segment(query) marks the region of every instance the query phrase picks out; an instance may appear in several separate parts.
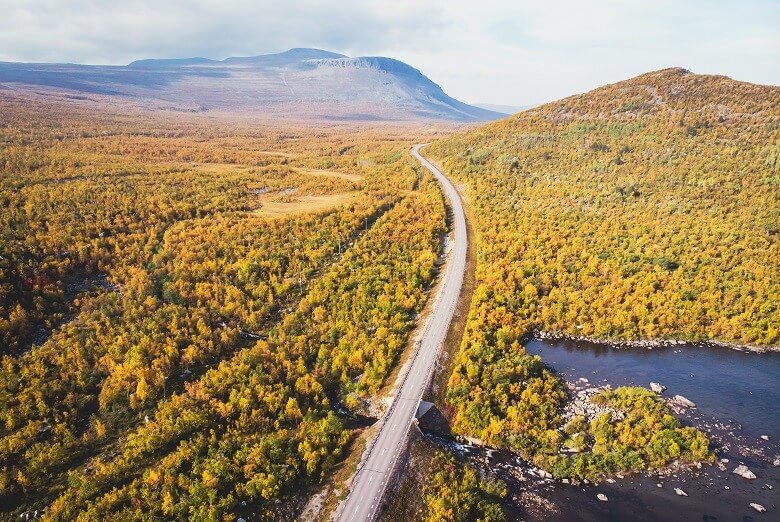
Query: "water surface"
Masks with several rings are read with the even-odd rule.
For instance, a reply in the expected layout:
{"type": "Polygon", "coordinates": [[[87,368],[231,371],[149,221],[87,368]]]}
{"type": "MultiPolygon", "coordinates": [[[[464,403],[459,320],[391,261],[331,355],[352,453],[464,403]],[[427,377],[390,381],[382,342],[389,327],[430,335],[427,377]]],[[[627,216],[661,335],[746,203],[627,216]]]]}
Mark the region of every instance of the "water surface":
{"type": "Polygon", "coordinates": [[[738,422],[746,433],[758,437],[762,435],[780,435],[780,352],[756,353],[703,345],[693,345],[653,348],[617,348],[604,344],[563,340],[531,340],[526,345],[527,352],[541,356],[545,362],[568,380],[575,381],[582,377],[587,378],[592,384],[637,385],[648,387],[650,382],[658,382],[667,387],[665,395],[672,396],[680,394],[696,403],[700,412],[722,421],[738,422]]]}

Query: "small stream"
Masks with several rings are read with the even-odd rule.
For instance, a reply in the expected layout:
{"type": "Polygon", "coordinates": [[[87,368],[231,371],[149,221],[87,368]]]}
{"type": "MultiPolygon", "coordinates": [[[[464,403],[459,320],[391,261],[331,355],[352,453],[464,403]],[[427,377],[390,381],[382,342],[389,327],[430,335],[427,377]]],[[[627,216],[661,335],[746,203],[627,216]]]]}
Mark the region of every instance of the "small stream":
{"type": "Polygon", "coordinates": [[[586,378],[589,386],[649,385],[652,380],[666,386],[665,396],[683,395],[698,405],[679,416],[684,424],[697,426],[708,433],[717,458],[729,461],[720,465],[705,465],[698,469],[613,477],[613,482],[604,481],[598,485],[572,485],[544,478],[535,470],[510,453],[457,443],[428,435],[429,439],[446,446],[473,464],[502,478],[509,486],[510,498],[505,507],[513,520],[588,521],[615,520],[655,520],[739,521],[780,520],[780,468],[773,464],[780,456],[780,352],[759,354],[703,345],[645,348],[617,348],[604,344],[577,341],[537,339],[526,343],[527,352],[538,355],[568,382],[581,384],[586,378]],[[758,477],[749,481],[731,472],[742,462],[758,477]],[[766,513],[757,512],[749,503],[759,503],[767,509],[766,513]],[[598,492],[608,496],[607,503],[596,499],[598,492]],[[676,495],[674,488],[681,488],[688,496],[676,495]]]}

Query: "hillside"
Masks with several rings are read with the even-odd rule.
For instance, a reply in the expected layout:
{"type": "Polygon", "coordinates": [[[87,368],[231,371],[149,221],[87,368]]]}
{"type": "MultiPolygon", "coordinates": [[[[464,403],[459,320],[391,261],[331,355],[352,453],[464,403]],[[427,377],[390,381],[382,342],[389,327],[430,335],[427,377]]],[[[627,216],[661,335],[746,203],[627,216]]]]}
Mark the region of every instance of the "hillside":
{"type": "Polygon", "coordinates": [[[449,96],[437,85],[415,68],[394,59],[381,57],[364,57],[352,58],[336,53],[315,49],[292,49],[283,53],[246,57],[231,57],[221,61],[199,58],[137,60],[125,66],[104,66],[65,64],[0,63],[0,92],[23,94],[38,93],[72,100],[116,103],[124,102],[145,108],[183,111],[252,114],[297,119],[342,120],[403,120],[483,121],[499,118],[502,114],[465,104],[449,96]]]}
{"type": "MultiPolygon", "coordinates": [[[[432,144],[428,149],[466,189],[477,243],[477,283],[466,331],[449,383],[448,399],[455,410],[455,431],[479,437],[491,444],[514,448],[544,461],[543,453],[555,447],[561,422],[556,413],[564,400],[555,377],[542,368],[537,358],[525,355],[520,343],[532,332],[617,341],[680,339],[776,348],[780,342],[780,126],[780,87],[746,84],[725,77],[696,75],[682,69],[665,69],[567,98],[432,144]]],[[[546,461],[560,470],[564,464],[546,461]]]]}

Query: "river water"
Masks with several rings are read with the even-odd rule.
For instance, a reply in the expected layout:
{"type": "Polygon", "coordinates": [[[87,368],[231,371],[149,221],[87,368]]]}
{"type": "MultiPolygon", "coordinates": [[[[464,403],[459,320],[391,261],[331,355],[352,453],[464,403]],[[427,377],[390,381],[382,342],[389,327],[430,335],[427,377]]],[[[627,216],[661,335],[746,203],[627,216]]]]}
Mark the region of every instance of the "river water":
{"type": "Polygon", "coordinates": [[[504,506],[512,519],[562,521],[639,520],[675,520],[719,521],[780,520],[780,468],[773,465],[780,454],[780,353],[760,354],[704,345],[646,348],[616,348],[609,345],[577,341],[544,339],[526,342],[527,352],[541,356],[546,363],[566,380],[579,386],[634,385],[649,387],[649,382],[658,382],[667,387],[664,396],[682,395],[698,405],[678,416],[684,424],[697,426],[709,434],[712,448],[719,459],[729,459],[724,471],[715,465],[705,465],[698,469],[648,475],[642,474],[630,475],[597,485],[570,485],[538,477],[530,467],[513,455],[475,446],[452,445],[461,456],[505,480],[509,487],[510,499],[504,506]],[[731,473],[740,462],[746,464],[758,477],[751,481],[731,473]],[[758,513],[749,503],[759,503],[767,509],[766,513],[758,513]],[[597,500],[597,493],[607,494],[608,502],[597,500]],[[683,489],[688,496],[676,495],[675,488],[683,489]]]}
{"type": "Polygon", "coordinates": [[[567,340],[532,340],[525,345],[528,353],[537,354],[567,380],[576,380],[581,377],[588,378],[593,384],[634,385],[649,387],[650,382],[658,382],[667,387],[666,395],[682,395],[696,403],[700,412],[720,420],[740,423],[745,433],[759,437],[763,435],[780,435],[780,352],[756,353],[711,346],[695,345],[652,348],[616,348],[609,345],[567,340]]]}

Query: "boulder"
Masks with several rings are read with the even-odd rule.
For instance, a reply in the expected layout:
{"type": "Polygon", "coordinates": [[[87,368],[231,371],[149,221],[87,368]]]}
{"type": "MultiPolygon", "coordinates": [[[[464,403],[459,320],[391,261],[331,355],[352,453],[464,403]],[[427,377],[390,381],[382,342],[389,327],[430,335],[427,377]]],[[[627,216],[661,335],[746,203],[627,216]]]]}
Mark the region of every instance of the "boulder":
{"type": "Polygon", "coordinates": [[[659,393],[659,394],[666,390],[666,387],[662,385],[659,383],[651,382],[650,385],[650,389],[654,392],[659,393]]]}
{"type": "Polygon", "coordinates": [[[766,440],[764,441],[769,441],[770,439],[771,438],[767,435],[761,435],[761,439],[766,440]]]}
{"type": "Polygon", "coordinates": [[[778,458],[774,460],[773,465],[777,467],[780,467],[780,458],[778,458]]]}
{"type": "Polygon", "coordinates": [[[754,508],[757,511],[761,513],[762,513],[766,512],[766,508],[762,505],[757,503],[750,503],[750,506],[754,508]]]}
{"type": "Polygon", "coordinates": [[[695,408],[696,404],[688,399],[681,395],[675,395],[673,399],[674,402],[679,405],[684,407],[691,408],[695,408]]]}
{"type": "Polygon", "coordinates": [[[603,501],[601,502],[606,502],[608,501],[608,497],[604,494],[602,493],[598,493],[597,496],[598,500],[603,501]]]}
{"type": "Polygon", "coordinates": [[[680,496],[686,496],[687,498],[688,494],[686,492],[679,488],[675,488],[674,490],[677,495],[680,496]]]}
{"type": "Polygon", "coordinates": [[[745,465],[739,465],[734,469],[732,473],[739,475],[746,479],[751,480],[756,479],[756,475],[745,465]]]}

